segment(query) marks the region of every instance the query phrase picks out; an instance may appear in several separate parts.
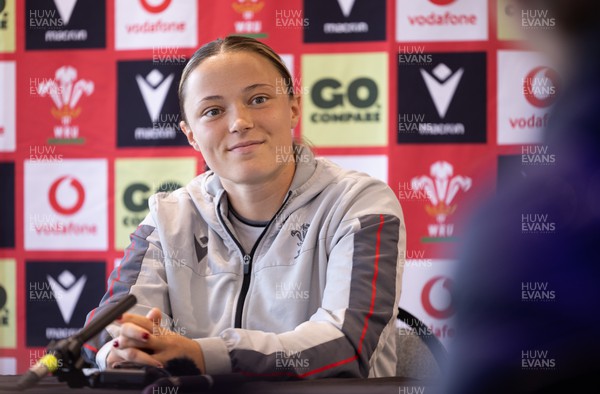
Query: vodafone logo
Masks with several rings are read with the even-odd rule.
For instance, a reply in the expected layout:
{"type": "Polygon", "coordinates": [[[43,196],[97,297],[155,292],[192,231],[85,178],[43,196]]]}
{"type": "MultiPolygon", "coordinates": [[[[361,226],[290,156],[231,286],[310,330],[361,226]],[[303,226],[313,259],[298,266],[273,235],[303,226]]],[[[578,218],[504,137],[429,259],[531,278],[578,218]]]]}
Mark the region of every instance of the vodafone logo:
{"type": "Polygon", "coordinates": [[[497,128],[498,132],[497,140],[500,145],[518,145],[539,144],[544,140],[544,129],[548,126],[552,107],[560,95],[563,81],[558,71],[549,63],[546,57],[537,52],[514,50],[499,50],[497,64],[498,75],[497,82],[497,128]]]}
{"type": "Polygon", "coordinates": [[[455,2],[457,0],[428,0],[432,3],[439,6],[444,6],[449,5],[455,2]]]}
{"type": "Polygon", "coordinates": [[[164,0],[160,1],[152,0],[140,0],[140,2],[143,8],[147,11],[151,13],[160,13],[167,9],[171,3],[172,0],[164,0]]]}
{"type": "Polygon", "coordinates": [[[523,80],[523,93],[526,100],[532,105],[538,108],[546,108],[553,104],[556,98],[558,82],[558,73],[554,70],[548,67],[540,66],[531,70],[523,80]]]}
{"type": "Polygon", "coordinates": [[[454,308],[451,300],[445,308],[439,308],[433,305],[432,300],[432,293],[439,292],[444,292],[448,293],[448,299],[450,289],[453,284],[451,279],[443,276],[436,276],[429,280],[424,287],[421,294],[421,301],[424,309],[431,317],[438,319],[445,319],[451,316],[454,312],[454,308]]]}
{"type": "Polygon", "coordinates": [[[24,168],[24,216],[27,221],[24,244],[26,250],[87,250],[106,251],[108,244],[108,205],[106,197],[108,192],[108,164],[106,159],[65,159],[58,162],[51,162],[35,160],[26,160],[24,168]]]}
{"type": "Polygon", "coordinates": [[[197,14],[198,0],[131,0],[129,1],[115,1],[115,48],[119,50],[146,49],[169,48],[173,47],[173,43],[177,43],[176,47],[196,47],[198,39],[197,22],[197,14]]]}
{"type": "MultiPolygon", "coordinates": [[[[471,13],[453,13],[449,11],[446,11],[441,13],[431,12],[427,14],[417,13],[416,14],[407,16],[408,20],[410,26],[474,26],[478,24],[478,15],[471,13]]],[[[428,0],[438,6],[446,6],[455,2],[457,0],[428,0]]]]}
{"type": "Polygon", "coordinates": [[[60,214],[65,215],[71,215],[80,210],[83,205],[85,198],[85,191],[80,181],[75,178],[67,176],[63,176],[54,181],[50,187],[48,197],[51,207],[60,214]]]}
{"type": "Polygon", "coordinates": [[[482,0],[467,1],[451,0],[396,0],[396,39],[400,42],[443,41],[476,41],[488,39],[488,10],[490,2],[482,0]]]}

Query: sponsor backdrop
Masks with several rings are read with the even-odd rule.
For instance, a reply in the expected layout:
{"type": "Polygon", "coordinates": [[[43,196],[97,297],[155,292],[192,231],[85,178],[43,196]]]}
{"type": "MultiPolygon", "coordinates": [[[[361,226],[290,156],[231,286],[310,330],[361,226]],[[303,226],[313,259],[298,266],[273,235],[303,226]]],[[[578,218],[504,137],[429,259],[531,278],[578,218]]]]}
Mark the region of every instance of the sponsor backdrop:
{"type": "Polygon", "coordinates": [[[147,201],[152,193],[180,188],[205,169],[202,157],[189,146],[179,127],[177,88],[184,65],[198,46],[217,37],[241,33],[264,41],[280,53],[294,76],[295,92],[303,96],[303,117],[295,133],[312,143],[317,154],[386,181],[403,204],[408,234],[402,306],[418,316],[447,345],[454,335],[452,300],[448,297],[457,255],[456,244],[465,234],[463,220],[482,198],[516,178],[524,179],[533,165],[553,165],[554,155],[539,142],[561,80],[547,61],[523,42],[518,28],[553,27],[555,22],[542,12],[521,15],[505,0],[0,0],[0,317],[0,373],[22,372],[42,355],[45,343],[81,329],[87,311],[97,304],[105,288],[107,275],[120,261],[129,236],[148,212],[147,201]]]}

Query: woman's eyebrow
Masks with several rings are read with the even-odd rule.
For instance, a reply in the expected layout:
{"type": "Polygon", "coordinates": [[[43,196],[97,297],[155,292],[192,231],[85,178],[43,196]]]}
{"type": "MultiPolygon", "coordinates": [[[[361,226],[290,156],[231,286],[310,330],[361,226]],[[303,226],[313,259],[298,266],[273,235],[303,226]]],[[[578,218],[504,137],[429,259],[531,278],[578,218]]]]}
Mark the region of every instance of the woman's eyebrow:
{"type": "MultiPolygon", "coordinates": [[[[272,88],[273,86],[269,84],[265,83],[257,83],[245,87],[242,91],[247,92],[260,87],[268,87],[272,88]]],[[[224,98],[223,96],[219,95],[210,95],[212,96],[207,96],[198,101],[198,105],[199,104],[205,101],[214,100],[223,100],[224,98]]]]}
{"type": "Polygon", "coordinates": [[[243,89],[244,92],[247,92],[256,88],[263,87],[273,87],[272,85],[265,83],[257,83],[248,86],[243,89]]]}
{"type": "Polygon", "coordinates": [[[216,100],[222,100],[223,98],[223,96],[217,95],[210,95],[212,96],[207,96],[198,101],[198,104],[202,103],[203,101],[216,100]]]}

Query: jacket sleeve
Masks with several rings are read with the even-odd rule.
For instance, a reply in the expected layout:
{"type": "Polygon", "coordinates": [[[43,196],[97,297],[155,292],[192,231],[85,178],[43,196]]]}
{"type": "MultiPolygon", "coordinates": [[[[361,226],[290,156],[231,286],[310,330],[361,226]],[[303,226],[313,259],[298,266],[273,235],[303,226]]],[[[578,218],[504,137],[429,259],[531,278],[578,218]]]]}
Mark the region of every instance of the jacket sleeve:
{"type": "MultiPolygon", "coordinates": [[[[203,350],[206,363],[207,373],[241,372],[249,375],[283,377],[314,378],[333,376],[352,376],[357,377],[378,376],[371,369],[372,356],[377,352],[382,356],[385,341],[392,340],[395,333],[395,318],[399,296],[405,246],[405,229],[401,209],[395,196],[385,184],[386,191],[369,195],[354,203],[344,217],[335,233],[327,264],[326,281],[321,307],[308,320],[291,331],[278,334],[244,329],[225,329],[218,338],[197,339],[203,350]]],[[[395,354],[389,354],[389,347],[385,356],[393,363],[383,374],[395,373],[395,354]]]]}
{"type": "MultiPolygon", "coordinates": [[[[169,322],[170,309],[162,250],[154,222],[151,215],[148,215],[140,225],[130,236],[131,243],[125,250],[123,258],[119,266],[112,271],[107,283],[107,290],[98,307],[91,311],[86,317],[86,325],[108,307],[129,294],[136,295],[137,303],[129,312],[145,315],[153,307],[159,307],[163,313],[163,322],[169,322]]],[[[117,335],[117,326],[112,324],[83,346],[84,358],[89,362],[102,368],[110,346],[109,341],[117,335]]]]}

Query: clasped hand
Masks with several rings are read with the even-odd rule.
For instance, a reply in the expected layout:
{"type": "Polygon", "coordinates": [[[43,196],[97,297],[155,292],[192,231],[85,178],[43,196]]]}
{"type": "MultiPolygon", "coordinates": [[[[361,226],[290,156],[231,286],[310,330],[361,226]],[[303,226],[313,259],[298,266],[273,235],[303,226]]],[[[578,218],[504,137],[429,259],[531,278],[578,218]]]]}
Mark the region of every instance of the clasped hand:
{"type": "Polygon", "coordinates": [[[158,308],[154,308],[145,316],[126,313],[116,322],[120,325],[119,336],[113,340],[113,346],[107,358],[107,366],[111,368],[117,363],[127,361],[161,367],[170,359],[184,357],[190,358],[203,373],[205,369],[201,346],[195,341],[180,335],[166,328],[161,325],[161,312],[158,308]]]}

